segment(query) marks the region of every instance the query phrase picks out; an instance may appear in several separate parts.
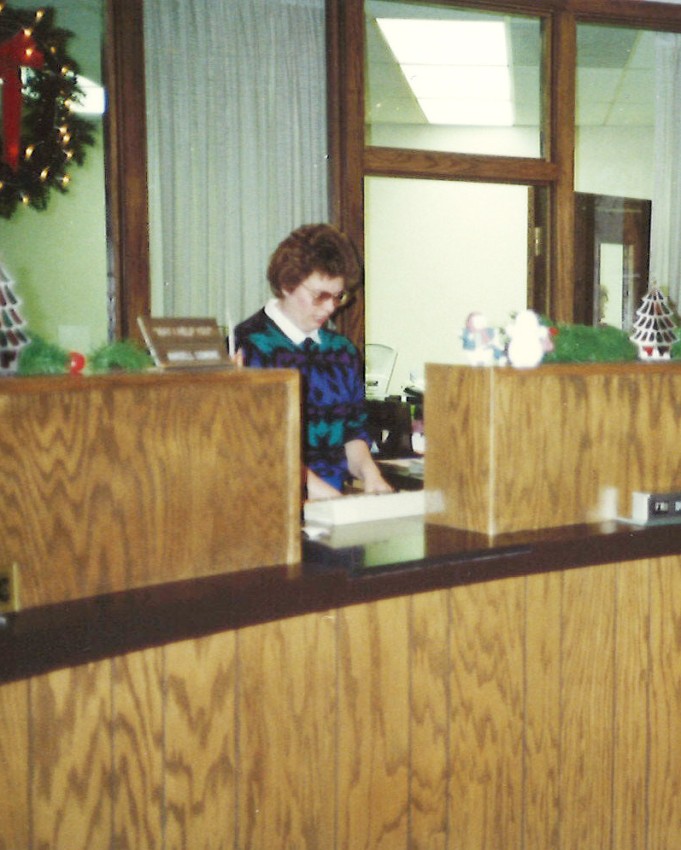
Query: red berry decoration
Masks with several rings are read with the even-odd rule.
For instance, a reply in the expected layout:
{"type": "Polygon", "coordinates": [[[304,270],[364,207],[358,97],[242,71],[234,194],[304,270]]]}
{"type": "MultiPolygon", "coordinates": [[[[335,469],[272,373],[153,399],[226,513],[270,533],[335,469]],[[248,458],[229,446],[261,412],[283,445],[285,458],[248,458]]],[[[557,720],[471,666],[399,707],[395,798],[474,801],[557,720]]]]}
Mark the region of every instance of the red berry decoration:
{"type": "Polygon", "coordinates": [[[85,366],[86,361],[84,356],[80,353],[75,351],[70,353],[70,365],[69,370],[71,375],[76,375],[81,373],[85,366]]]}

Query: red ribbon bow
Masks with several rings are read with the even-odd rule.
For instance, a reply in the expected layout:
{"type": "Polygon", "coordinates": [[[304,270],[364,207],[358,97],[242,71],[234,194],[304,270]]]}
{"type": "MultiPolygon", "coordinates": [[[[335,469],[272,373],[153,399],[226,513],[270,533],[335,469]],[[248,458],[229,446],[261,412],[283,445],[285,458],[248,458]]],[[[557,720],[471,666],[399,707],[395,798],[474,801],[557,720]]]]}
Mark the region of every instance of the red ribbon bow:
{"type": "Polygon", "coordinates": [[[13,170],[17,170],[19,162],[21,126],[22,92],[21,67],[40,68],[44,65],[44,55],[38,48],[36,42],[26,30],[22,30],[8,40],[0,43],[0,78],[3,82],[3,114],[4,160],[13,170]]]}

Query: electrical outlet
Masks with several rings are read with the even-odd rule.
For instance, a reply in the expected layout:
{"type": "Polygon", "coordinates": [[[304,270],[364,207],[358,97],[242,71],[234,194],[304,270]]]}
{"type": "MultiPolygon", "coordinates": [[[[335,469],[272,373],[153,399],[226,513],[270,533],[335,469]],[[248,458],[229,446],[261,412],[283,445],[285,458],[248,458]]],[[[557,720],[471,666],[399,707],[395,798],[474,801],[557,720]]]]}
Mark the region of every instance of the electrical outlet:
{"type": "Polygon", "coordinates": [[[681,490],[665,493],[636,492],[632,493],[632,519],[639,524],[658,524],[681,523],[681,490]]]}
{"type": "Polygon", "coordinates": [[[0,613],[8,613],[18,611],[20,607],[19,594],[19,569],[17,564],[14,563],[7,567],[0,568],[0,613]]]}

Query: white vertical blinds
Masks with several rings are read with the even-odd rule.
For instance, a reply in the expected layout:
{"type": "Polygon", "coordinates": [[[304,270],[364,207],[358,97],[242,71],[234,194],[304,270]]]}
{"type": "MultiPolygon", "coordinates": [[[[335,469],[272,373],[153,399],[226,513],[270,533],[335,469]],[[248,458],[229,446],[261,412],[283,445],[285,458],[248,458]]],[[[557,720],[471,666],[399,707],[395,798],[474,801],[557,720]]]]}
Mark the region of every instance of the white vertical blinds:
{"type": "Polygon", "coordinates": [[[303,223],[328,220],[325,38],[324,1],[318,0],[144,0],[152,290],[152,313],[161,316],[212,316],[222,325],[230,315],[235,323],[261,307],[269,292],[264,272],[272,249],[291,229],[303,223]]]}
{"type": "Polygon", "coordinates": [[[667,291],[677,311],[681,310],[681,170],[678,165],[681,161],[681,44],[681,36],[671,33],[657,33],[656,38],[656,81],[654,174],[652,206],[650,276],[651,285],[667,291]]]}

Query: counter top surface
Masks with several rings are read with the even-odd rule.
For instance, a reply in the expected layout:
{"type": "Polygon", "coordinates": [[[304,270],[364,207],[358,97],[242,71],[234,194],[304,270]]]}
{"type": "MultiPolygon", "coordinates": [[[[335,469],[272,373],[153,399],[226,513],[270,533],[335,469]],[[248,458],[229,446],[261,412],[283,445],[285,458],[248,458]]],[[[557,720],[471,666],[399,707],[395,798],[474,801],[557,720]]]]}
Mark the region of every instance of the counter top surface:
{"type": "Polygon", "coordinates": [[[492,536],[426,523],[420,517],[400,520],[398,533],[394,521],[367,524],[335,530],[324,540],[304,540],[302,562],[294,566],[266,567],[144,587],[138,589],[23,610],[3,617],[0,628],[0,683],[149,647],[285,618],[393,597],[511,577],[681,553],[681,525],[642,527],[614,521],[492,536]]]}

